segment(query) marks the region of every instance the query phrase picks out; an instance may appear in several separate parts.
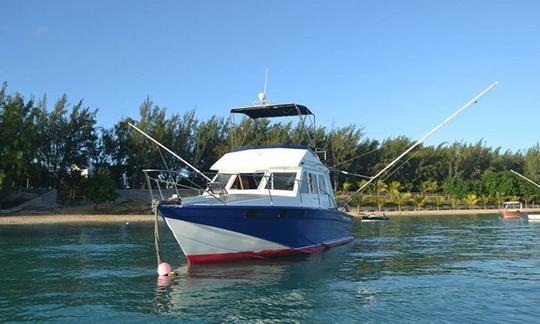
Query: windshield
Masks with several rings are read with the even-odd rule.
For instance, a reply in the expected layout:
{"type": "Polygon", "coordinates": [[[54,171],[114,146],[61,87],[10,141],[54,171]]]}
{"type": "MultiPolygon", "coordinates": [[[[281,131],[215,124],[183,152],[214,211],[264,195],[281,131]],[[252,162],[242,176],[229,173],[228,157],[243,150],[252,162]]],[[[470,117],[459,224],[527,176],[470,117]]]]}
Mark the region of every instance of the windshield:
{"type": "Polygon", "coordinates": [[[233,183],[230,189],[237,190],[253,190],[258,189],[262,179],[263,179],[264,173],[241,173],[236,175],[233,183]]]}
{"type": "Polygon", "coordinates": [[[228,184],[229,180],[232,176],[232,174],[230,174],[218,173],[212,182],[217,183],[219,183],[225,187],[228,184]]]}
{"type": "Polygon", "coordinates": [[[279,173],[275,172],[270,175],[269,179],[266,184],[265,189],[284,190],[293,191],[296,177],[296,173],[290,172],[287,173],[283,172],[279,173]]]}

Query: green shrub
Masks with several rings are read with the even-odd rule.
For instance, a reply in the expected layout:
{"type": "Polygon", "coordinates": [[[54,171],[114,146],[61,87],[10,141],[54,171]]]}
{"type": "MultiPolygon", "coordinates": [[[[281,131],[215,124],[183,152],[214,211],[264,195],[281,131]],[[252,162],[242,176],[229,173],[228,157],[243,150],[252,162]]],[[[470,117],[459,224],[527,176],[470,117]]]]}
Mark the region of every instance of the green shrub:
{"type": "Polygon", "coordinates": [[[94,202],[96,209],[99,204],[115,200],[118,196],[116,192],[117,187],[115,182],[108,176],[103,174],[98,174],[88,179],[86,186],[85,194],[86,198],[94,202]]]}

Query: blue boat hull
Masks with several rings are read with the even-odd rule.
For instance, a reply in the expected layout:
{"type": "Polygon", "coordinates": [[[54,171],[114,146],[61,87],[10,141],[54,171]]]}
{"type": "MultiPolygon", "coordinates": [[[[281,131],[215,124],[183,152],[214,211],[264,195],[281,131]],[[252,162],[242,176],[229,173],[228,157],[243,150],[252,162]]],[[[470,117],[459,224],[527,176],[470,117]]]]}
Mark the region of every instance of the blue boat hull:
{"type": "Polygon", "coordinates": [[[332,246],[346,243],[352,240],[352,216],[335,210],[296,207],[254,206],[173,205],[160,205],[158,209],[159,215],[163,217],[173,232],[190,263],[206,263],[302,253],[310,253],[332,246]]]}

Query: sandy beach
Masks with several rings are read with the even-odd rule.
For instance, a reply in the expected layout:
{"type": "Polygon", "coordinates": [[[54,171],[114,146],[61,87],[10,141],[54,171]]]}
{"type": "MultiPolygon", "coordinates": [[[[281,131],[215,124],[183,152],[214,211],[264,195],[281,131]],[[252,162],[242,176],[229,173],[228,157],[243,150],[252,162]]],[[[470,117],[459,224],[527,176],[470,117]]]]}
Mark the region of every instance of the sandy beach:
{"type": "MultiPolygon", "coordinates": [[[[491,215],[500,213],[498,209],[459,209],[455,210],[432,210],[408,211],[410,210],[400,212],[396,211],[372,212],[362,212],[358,213],[355,211],[351,211],[350,214],[354,216],[363,216],[372,214],[376,214],[378,215],[383,213],[388,216],[445,216],[468,215],[491,215]]],[[[540,213],[540,208],[530,208],[522,210],[528,213],[540,213]]]]}
{"type": "Polygon", "coordinates": [[[90,223],[123,223],[127,222],[134,223],[149,222],[154,221],[154,215],[116,215],[82,214],[55,214],[53,215],[24,215],[4,216],[0,216],[0,225],[19,225],[42,224],[81,223],[79,224],[90,223]]]}
{"type": "MultiPolygon", "coordinates": [[[[128,222],[132,223],[149,222],[154,221],[154,216],[146,214],[121,214],[117,215],[97,214],[71,214],[57,213],[59,214],[40,215],[30,214],[26,215],[24,214],[8,216],[0,216],[0,225],[21,225],[44,224],[78,223],[82,224],[87,223],[123,223],[128,222]]],[[[385,215],[394,217],[407,216],[441,216],[472,215],[491,215],[498,214],[498,210],[494,209],[461,209],[459,210],[438,210],[404,211],[400,212],[396,211],[384,211],[385,215]]],[[[350,215],[357,217],[368,215],[372,213],[366,212],[357,213],[351,210],[350,215]]],[[[540,214],[540,207],[533,209],[525,209],[526,212],[540,214]]],[[[374,214],[381,214],[378,211],[374,214]]]]}

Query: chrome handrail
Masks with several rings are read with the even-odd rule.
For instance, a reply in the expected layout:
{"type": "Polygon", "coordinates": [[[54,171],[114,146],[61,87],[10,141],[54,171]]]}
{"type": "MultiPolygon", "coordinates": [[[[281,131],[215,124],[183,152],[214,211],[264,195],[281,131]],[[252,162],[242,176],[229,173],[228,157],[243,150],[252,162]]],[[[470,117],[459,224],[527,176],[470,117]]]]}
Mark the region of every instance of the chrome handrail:
{"type": "MultiPolygon", "coordinates": [[[[178,198],[180,198],[178,188],[182,188],[196,190],[198,194],[206,193],[213,197],[221,203],[226,204],[226,200],[222,199],[224,195],[217,195],[211,192],[208,188],[204,189],[200,187],[197,188],[178,183],[173,175],[174,174],[178,175],[182,178],[186,178],[186,172],[173,171],[169,170],[151,169],[145,169],[143,171],[145,175],[147,184],[149,188],[150,194],[152,201],[156,198],[153,193],[154,188],[156,188],[161,200],[170,200],[172,197],[165,197],[162,185],[163,183],[166,188],[173,188],[176,190],[178,198]],[[166,174],[165,179],[152,175],[152,173],[161,173],[166,174]],[[155,183],[155,187],[151,184],[155,183]]],[[[276,176],[270,170],[260,170],[260,172],[254,172],[250,174],[256,174],[266,180],[267,191],[270,201],[270,207],[274,204],[272,192],[273,188],[267,184],[272,177],[285,179],[289,178],[276,176]]],[[[330,208],[337,208],[337,202],[334,196],[325,189],[317,185],[317,193],[318,207],[322,207],[321,194],[329,197],[330,208]]],[[[302,190],[303,180],[294,178],[294,180],[297,185],[297,190],[300,206],[304,207],[304,199],[302,190]]],[[[244,175],[251,173],[221,173],[224,175],[236,176],[241,174],[244,175]]],[[[187,179],[195,185],[192,181],[187,179]]]]}

